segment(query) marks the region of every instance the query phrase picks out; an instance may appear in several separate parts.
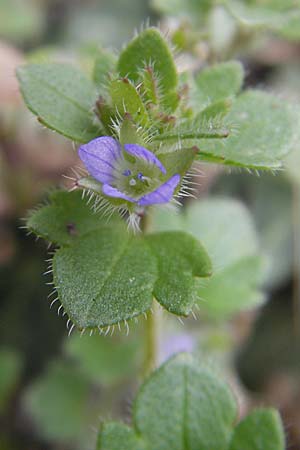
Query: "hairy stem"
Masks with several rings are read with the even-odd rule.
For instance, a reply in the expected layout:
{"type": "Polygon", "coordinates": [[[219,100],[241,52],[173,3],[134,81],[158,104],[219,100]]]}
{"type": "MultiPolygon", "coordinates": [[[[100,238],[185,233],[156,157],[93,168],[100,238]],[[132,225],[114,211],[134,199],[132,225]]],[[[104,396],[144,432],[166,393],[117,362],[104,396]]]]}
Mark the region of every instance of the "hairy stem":
{"type": "MultiPolygon", "coordinates": [[[[145,322],[144,349],[144,361],[142,369],[142,374],[143,378],[146,377],[156,368],[158,356],[159,338],[159,333],[160,313],[159,306],[155,300],[153,300],[152,308],[147,315],[147,320],[146,318],[145,322]]],[[[149,216],[144,216],[141,221],[141,229],[144,234],[149,230],[150,226],[149,221],[149,216]]]]}
{"type": "Polygon", "coordinates": [[[157,304],[155,300],[153,303],[152,310],[148,315],[145,325],[145,349],[143,371],[143,376],[145,377],[149,375],[156,367],[157,363],[158,343],[159,331],[159,312],[157,304]]]}

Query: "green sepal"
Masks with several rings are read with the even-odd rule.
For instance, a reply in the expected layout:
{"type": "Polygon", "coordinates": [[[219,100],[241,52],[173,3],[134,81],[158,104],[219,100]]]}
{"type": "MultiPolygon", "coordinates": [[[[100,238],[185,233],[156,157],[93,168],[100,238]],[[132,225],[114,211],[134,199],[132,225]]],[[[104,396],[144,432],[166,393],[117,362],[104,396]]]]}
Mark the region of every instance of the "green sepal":
{"type": "Polygon", "coordinates": [[[149,118],[147,112],[139,94],[136,89],[134,85],[130,82],[128,78],[124,78],[120,80],[114,80],[110,82],[109,87],[109,92],[111,97],[112,107],[116,113],[117,119],[119,116],[123,117],[125,113],[129,113],[133,118],[136,123],[140,125],[145,126],[149,125],[149,118]]]}
{"type": "Polygon", "coordinates": [[[157,156],[161,162],[166,168],[168,173],[173,174],[179,174],[183,177],[191,166],[198,152],[198,148],[183,148],[172,151],[163,152],[163,147],[157,154],[157,156]]]}

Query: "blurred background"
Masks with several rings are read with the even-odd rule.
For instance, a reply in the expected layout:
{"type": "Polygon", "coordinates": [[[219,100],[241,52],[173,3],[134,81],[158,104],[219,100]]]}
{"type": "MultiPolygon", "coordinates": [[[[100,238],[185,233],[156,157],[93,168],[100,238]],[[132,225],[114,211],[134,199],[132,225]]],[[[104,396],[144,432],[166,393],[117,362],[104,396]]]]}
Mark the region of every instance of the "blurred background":
{"type": "MultiPolygon", "coordinates": [[[[26,109],[18,91],[14,68],[27,61],[68,61],[76,63],[87,73],[91,72],[94,55],[104,47],[116,53],[144,23],[158,24],[182,54],[177,61],[180,70],[191,66],[196,72],[207,64],[237,57],[247,69],[245,87],[258,87],[295,102],[300,101],[300,21],[295,21],[284,29],[253,23],[242,26],[209,0],[154,0],[0,0],[0,450],[88,450],[94,448],[97,429],[102,419],[119,418],[130,421],[130,406],[138,385],[143,347],[143,320],[130,325],[129,337],[124,329],[111,337],[68,335],[65,318],[57,316],[57,307],[50,308],[52,288],[45,283],[51,280],[41,274],[46,270],[49,251],[44,243],[26,235],[22,220],[30,209],[45,200],[50,189],[66,185],[64,177],[76,163],[76,155],[71,142],[43,128],[26,109]]],[[[300,149],[296,149],[287,162],[287,170],[276,174],[254,174],[226,170],[212,165],[201,167],[199,201],[186,205],[202,221],[200,238],[216,259],[219,270],[212,285],[204,288],[196,317],[180,322],[164,313],[160,336],[160,362],[177,351],[189,350],[218,363],[239,397],[241,416],[254,406],[272,405],[279,409],[284,420],[289,450],[300,449],[300,149]],[[207,233],[213,222],[216,240],[207,233]]],[[[177,218],[156,214],[153,227],[162,229],[177,218]]],[[[239,1],[251,9],[255,2],[239,1]]]]}

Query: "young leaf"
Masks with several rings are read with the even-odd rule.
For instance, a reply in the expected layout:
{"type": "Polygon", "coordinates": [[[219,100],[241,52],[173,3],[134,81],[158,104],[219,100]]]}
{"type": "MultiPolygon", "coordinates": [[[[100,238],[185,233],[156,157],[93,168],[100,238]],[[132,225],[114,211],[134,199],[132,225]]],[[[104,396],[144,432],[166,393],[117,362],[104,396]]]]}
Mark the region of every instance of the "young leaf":
{"type": "Polygon", "coordinates": [[[162,94],[167,95],[173,92],[177,86],[178,80],[176,69],[172,54],[165,40],[157,29],[153,28],[148,28],[142,32],[127,45],[120,55],[117,67],[121,76],[127,77],[135,83],[139,80],[141,70],[146,66],[153,67],[154,72],[159,79],[159,84],[162,94]]]}
{"type": "Polygon", "coordinates": [[[285,442],[284,433],[279,414],[274,409],[258,409],[250,414],[238,424],[234,431],[231,443],[228,450],[285,450],[285,442]]]}
{"type": "Polygon", "coordinates": [[[206,252],[199,242],[191,236],[183,232],[166,232],[149,235],[147,241],[155,255],[158,263],[158,279],[156,280],[153,293],[159,303],[170,312],[179,315],[188,315],[197,300],[197,292],[196,288],[195,277],[207,277],[211,275],[211,265],[210,260],[206,252]]]}
{"type": "Polygon", "coordinates": [[[57,288],[59,298],[70,319],[80,328],[90,328],[106,326],[131,318],[148,310],[151,306],[153,298],[152,292],[157,275],[156,261],[145,242],[139,237],[134,238],[125,231],[111,227],[103,227],[100,232],[95,231],[88,234],[71,247],[62,248],[56,252],[53,262],[54,283],[57,288]]]}
{"type": "Polygon", "coordinates": [[[99,128],[94,124],[93,109],[97,96],[96,88],[78,69],[67,64],[48,63],[46,64],[33,64],[20,67],[17,71],[17,75],[25,102],[30,110],[37,116],[39,121],[47,127],[52,129],[78,142],[87,142],[101,134],[99,128]]]}
{"type": "MultiPolygon", "coordinates": [[[[202,140],[199,144],[201,148],[198,159],[210,161],[212,157],[217,162],[236,166],[260,169],[274,169],[278,168],[282,165],[282,161],[293,148],[298,134],[297,128],[299,123],[295,118],[295,114],[291,105],[266,93],[259,91],[247,91],[238,97],[225,119],[225,124],[232,125],[236,128],[236,132],[230,134],[228,138],[221,141],[215,140],[202,140]]],[[[197,145],[197,141],[189,142],[190,145],[197,145]]]]}
{"type": "Polygon", "coordinates": [[[237,95],[241,89],[244,77],[244,70],[242,64],[236,61],[230,61],[209,67],[201,71],[196,77],[197,97],[197,101],[202,110],[204,105],[205,106],[237,95]]]}
{"type": "Polygon", "coordinates": [[[138,395],[134,409],[134,424],[136,429],[151,446],[151,450],[210,450],[214,449],[223,450],[227,449],[231,434],[231,430],[238,414],[235,400],[228,387],[223,383],[210,371],[198,365],[196,361],[188,354],[180,354],[170,360],[154,373],[143,385],[138,395]]]}
{"type": "Polygon", "coordinates": [[[143,442],[135,433],[131,428],[123,424],[114,422],[110,422],[103,424],[101,431],[98,437],[97,450],[146,450],[145,444],[143,442]]]}

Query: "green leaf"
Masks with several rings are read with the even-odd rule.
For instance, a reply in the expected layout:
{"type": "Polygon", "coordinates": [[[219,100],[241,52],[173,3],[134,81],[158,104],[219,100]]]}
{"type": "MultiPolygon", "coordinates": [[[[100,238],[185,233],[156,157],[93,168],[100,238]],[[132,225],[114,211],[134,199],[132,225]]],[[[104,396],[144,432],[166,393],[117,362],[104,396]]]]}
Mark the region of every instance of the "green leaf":
{"type": "Polygon", "coordinates": [[[154,288],[154,296],[160,304],[170,312],[180,315],[188,315],[197,300],[197,293],[195,279],[194,277],[207,277],[211,275],[211,265],[210,260],[206,252],[199,242],[191,236],[183,232],[167,232],[147,235],[147,241],[156,256],[158,263],[158,276],[154,288]]]}
{"type": "Polygon", "coordinates": [[[108,423],[104,423],[98,438],[97,446],[97,450],[146,450],[145,444],[142,441],[135,433],[131,428],[123,424],[114,422],[110,422],[108,423]]]}
{"type": "Polygon", "coordinates": [[[4,411],[6,407],[11,395],[16,387],[17,383],[19,380],[22,365],[20,355],[11,350],[3,348],[0,351],[0,364],[1,368],[0,373],[0,412],[4,411]]]}
{"type": "Polygon", "coordinates": [[[78,328],[99,328],[115,324],[141,314],[150,309],[154,295],[168,310],[178,314],[188,314],[197,298],[195,277],[205,277],[210,275],[210,260],[200,243],[190,236],[182,232],[157,234],[144,236],[140,235],[135,236],[128,232],[124,223],[117,217],[109,224],[100,216],[92,211],[82,198],[79,190],[71,193],[57,191],[50,196],[51,203],[32,213],[27,221],[27,227],[36,234],[62,246],[56,252],[52,262],[53,280],[60,302],[70,318],[78,328]],[[171,276],[176,277],[176,293],[171,276]],[[158,268],[161,273],[158,278],[158,268]]]}
{"type": "Polygon", "coordinates": [[[41,434],[48,439],[53,439],[62,441],[81,440],[86,429],[88,427],[92,412],[88,400],[90,388],[89,383],[71,367],[69,367],[61,363],[53,363],[48,369],[44,376],[36,380],[27,391],[24,398],[25,406],[41,434]]]}
{"type": "Polygon", "coordinates": [[[154,219],[155,229],[161,231],[167,229],[183,229],[201,240],[209,255],[212,255],[213,275],[208,280],[199,280],[197,284],[198,304],[202,313],[213,319],[226,319],[241,310],[253,307],[263,301],[263,296],[260,290],[263,274],[263,261],[259,251],[255,228],[249,213],[242,203],[230,199],[212,198],[205,201],[191,203],[187,208],[183,216],[162,212],[157,213],[154,219]]]}
{"type": "Polygon", "coordinates": [[[253,412],[238,424],[234,431],[231,443],[228,450],[285,450],[285,445],[284,431],[283,429],[279,414],[274,409],[261,409],[253,412]]]}
{"type": "Polygon", "coordinates": [[[93,80],[97,86],[101,87],[105,86],[108,81],[108,75],[114,72],[116,65],[116,59],[115,55],[107,50],[103,49],[99,49],[95,61],[93,71],[93,80]]]}
{"type": "MultiPolygon", "coordinates": [[[[49,200],[49,204],[31,213],[27,221],[27,226],[29,230],[49,241],[62,245],[67,245],[91,232],[96,230],[107,224],[107,219],[98,213],[94,213],[90,206],[87,204],[87,200],[82,198],[82,191],[77,190],[72,192],[56,191],[51,194],[49,200]]],[[[114,224],[121,223],[116,217],[114,224]]]]}
{"type": "Polygon", "coordinates": [[[181,354],[170,360],[154,373],[143,385],[138,395],[134,409],[134,426],[144,439],[151,444],[151,450],[210,450],[214,449],[223,450],[227,449],[231,434],[231,430],[237,415],[237,407],[234,398],[229,389],[219,378],[206,368],[199,366],[189,354],[181,354]]]}
{"type": "Polygon", "coordinates": [[[96,384],[100,383],[108,386],[122,381],[137,370],[139,359],[139,346],[137,341],[127,336],[124,340],[119,337],[112,337],[106,338],[96,333],[91,336],[85,335],[81,336],[79,333],[73,335],[65,342],[65,350],[67,354],[77,361],[81,371],[89,379],[96,384]]]}
{"type": "Polygon", "coordinates": [[[284,450],[284,436],[281,422],[279,416],[274,410],[264,409],[255,411],[243,420],[235,427],[238,412],[235,397],[227,385],[221,381],[219,375],[188,354],[181,353],[172,358],[152,374],[140,388],[133,408],[133,427],[131,428],[119,423],[107,423],[102,426],[99,433],[97,450],[190,450],[284,450]]]}
{"type": "MultiPolygon", "coordinates": [[[[221,141],[215,140],[200,140],[201,150],[199,154],[199,159],[208,161],[212,158],[217,162],[230,165],[260,169],[274,169],[278,168],[282,165],[282,161],[293,149],[298,133],[297,129],[298,125],[293,108],[286,102],[261,91],[248,91],[238,97],[225,119],[225,125],[236,127],[236,133],[231,133],[227,139],[221,141]]],[[[197,145],[197,141],[189,142],[190,145],[197,145]]]]}
{"type": "Polygon", "coordinates": [[[156,261],[145,242],[139,237],[134,238],[125,231],[111,227],[103,227],[100,232],[92,232],[81,239],[72,247],[59,249],[54,256],[53,265],[54,283],[57,288],[59,298],[70,319],[80,328],[91,328],[109,325],[131,318],[148,310],[152,303],[152,293],[157,274],[156,261]]]}
{"type": "Polygon", "coordinates": [[[162,95],[166,95],[175,90],[177,86],[178,80],[176,69],[172,54],[165,40],[157,29],[153,28],[148,28],[142,32],[127,45],[120,55],[118,63],[118,69],[121,76],[127,77],[134,82],[138,82],[141,70],[146,66],[153,67],[156,75],[160,81],[160,87],[162,95]]]}
{"type": "Polygon", "coordinates": [[[46,64],[33,64],[20,67],[17,71],[20,86],[25,102],[30,110],[37,116],[39,121],[46,126],[78,142],[87,142],[101,134],[100,130],[94,123],[93,109],[97,96],[96,88],[78,69],[67,64],[48,63],[46,64]]]}
{"type": "Polygon", "coordinates": [[[244,70],[242,65],[236,61],[230,61],[206,68],[199,73],[196,78],[197,94],[197,101],[200,105],[201,109],[205,106],[237,95],[241,89],[244,77],[244,70]]]}

